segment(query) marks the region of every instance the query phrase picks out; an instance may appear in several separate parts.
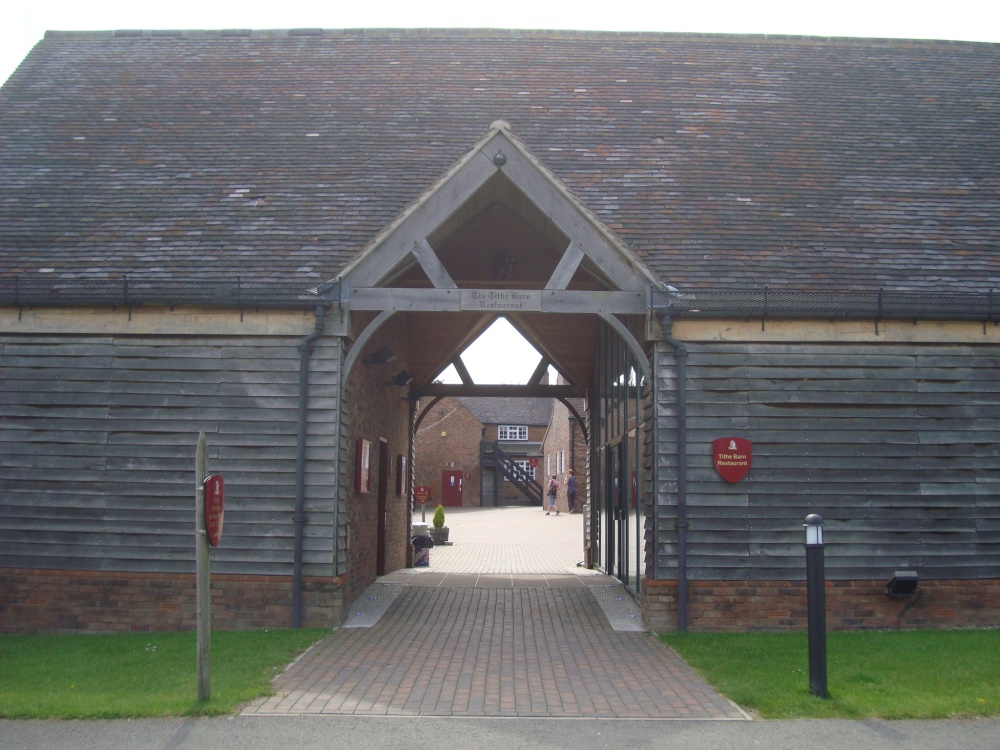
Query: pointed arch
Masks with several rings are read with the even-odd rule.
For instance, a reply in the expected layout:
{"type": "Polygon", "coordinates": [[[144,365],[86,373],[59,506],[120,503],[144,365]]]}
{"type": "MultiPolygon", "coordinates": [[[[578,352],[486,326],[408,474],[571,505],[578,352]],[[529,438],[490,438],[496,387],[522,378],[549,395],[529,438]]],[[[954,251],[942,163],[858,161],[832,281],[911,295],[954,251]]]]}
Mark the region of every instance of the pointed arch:
{"type": "Polygon", "coordinates": [[[375,317],[365,328],[359,337],[355,341],[350,348],[345,358],[343,366],[343,378],[345,382],[349,377],[355,363],[367,344],[374,335],[396,312],[396,310],[384,310],[375,317]]]}
{"type": "Polygon", "coordinates": [[[642,369],[643,375],[648,383],[652,381],[652,369],[648,358],[641,345],[627,328],[616,316],[606,313],[600,312],[599,315],[609,326],[613,328],[630,349],[642,369]]]}
{"type": "Polygon", "coordinates": [[[436,255],[429,238],[468,204],[473,204],[472,212],[483,208],[472,199],[484,195],[483,205],[496,196],[517,193],[564,238],[557,270],[537,288],[564,289],[583,260],[588,260],[590,272],[601,275],[609,289],[617,291],[643,291],[657,279],[620,239],[574,196],[572,192],[529,151],[504,122],[498,120],[480,142],[366,246],[355,260],[337,278],[355,289],[387,286],[401,266],[418,265],[425,269],[435,289],[455,288],[456,282],[436,255]]]}

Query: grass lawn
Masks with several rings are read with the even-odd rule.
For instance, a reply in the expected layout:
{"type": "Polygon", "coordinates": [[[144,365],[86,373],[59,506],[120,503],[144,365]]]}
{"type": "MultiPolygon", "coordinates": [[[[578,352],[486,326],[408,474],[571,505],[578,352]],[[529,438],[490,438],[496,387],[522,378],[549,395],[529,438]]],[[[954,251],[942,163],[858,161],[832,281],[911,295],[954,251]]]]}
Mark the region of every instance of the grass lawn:
{"type": "Polygon", "coordinates": [[[1000,630],[964,630],[952,631],[829,632],[827,639],[828,699],[814,697],[809,690],[807,633],[695,634],[665,634],[660,636],[721,692],[746,709],[770,719],[879,717],[889,719],[931,719],[1000,716],[1000,630]]]}
{"type": "Polygon", "coordinates": [[[271,694],[270,680],[306,648],[330,632],[322,629],[233,631],[213,631],[211,645],[211,699],[201,704],[197,698],[196,633],[136,633],[105,635],[0,635],[0,718],[107,718],[229,714],[248,700],[271,694]]]}

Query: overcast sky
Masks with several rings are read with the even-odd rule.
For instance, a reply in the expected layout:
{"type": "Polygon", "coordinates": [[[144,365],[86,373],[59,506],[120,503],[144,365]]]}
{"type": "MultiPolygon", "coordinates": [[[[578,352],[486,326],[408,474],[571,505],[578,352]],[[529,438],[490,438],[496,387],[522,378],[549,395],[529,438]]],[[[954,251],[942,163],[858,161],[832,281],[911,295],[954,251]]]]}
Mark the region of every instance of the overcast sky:
{"type": "MultiPolygon", "coordinates": [[[[840,0],[836,2],[800,0],[509,0],[503,2],[424,0],[313,1],[291,0],[248,0],[238,3],[213,0],[161,0],[154,2],[111,0],[11,0],[0,13],[0,81],[5,81],[47,30],[181,29],[396,28],[512,28],[762,34],[928,39],[1000,42],[1000,3],[996,0],[840,0]]],[[[482,346],[483,356],[468,356],[466,364],[478,382],[524,382],[538,361],[531,348],[512,351],[507,336],[482,346]],[[509,352],[498,362],[496,351],[509,352]],[[486,380],[478,373],[486,371],[492,375],[486,380]]]]}

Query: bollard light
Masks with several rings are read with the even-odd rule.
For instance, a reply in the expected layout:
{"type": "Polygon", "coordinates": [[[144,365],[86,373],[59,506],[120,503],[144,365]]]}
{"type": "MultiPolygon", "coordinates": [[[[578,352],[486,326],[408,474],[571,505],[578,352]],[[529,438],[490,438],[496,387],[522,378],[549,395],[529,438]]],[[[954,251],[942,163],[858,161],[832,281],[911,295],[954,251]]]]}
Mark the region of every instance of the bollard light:
{"type": "Polygon", "coordinates": [[[806,544],[807,546],[823,545],[823,526],[824,522],[821,516],[817,514],[810,514],[805,518],[804,529],[805,527],[806,544]]]}
{"type": "Polygon", "coordinates": [[[808,514],[804,524],[806,537],[805,542],[807,592],[808,641],[809,679],[811,692],[818,697],[827,697],[826,617],[825,608],[825,579],[823,537],[823,518],[817,514],[808,514]]]}

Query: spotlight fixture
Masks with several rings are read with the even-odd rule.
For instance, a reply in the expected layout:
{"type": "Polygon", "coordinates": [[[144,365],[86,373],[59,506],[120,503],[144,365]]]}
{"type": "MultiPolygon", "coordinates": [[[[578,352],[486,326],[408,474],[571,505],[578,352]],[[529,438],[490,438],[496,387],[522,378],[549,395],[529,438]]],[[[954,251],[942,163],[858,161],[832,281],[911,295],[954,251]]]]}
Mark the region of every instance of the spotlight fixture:
{"type": "Polygon", "coordinates": [[[406,370],[402,370],[394,376],[394,377],[387,383],[397,387],[401,387],[407,385],[413,381],[412,377],[406,370]]]}
{"type": "Polygon", "coordinates": [[[895,571],[892,578],[888,582],[886,588],[886,595],[892,598],[908,598],[917,595],[919,591],[918,585],[919,577],[916,571],[895,571]]]}
{"type": "Polygon", "coordinates": [[[395,360],[396,357],[393,351],[387,346],[384,346],[372,353],[369,357],[363,358],[363,362],[367,364],[380,365],[389,363],[395,360]]]}

